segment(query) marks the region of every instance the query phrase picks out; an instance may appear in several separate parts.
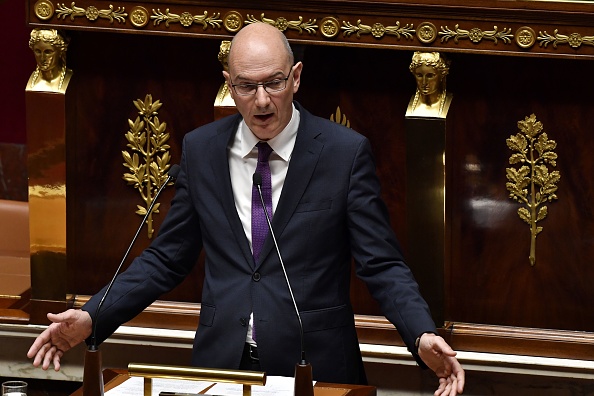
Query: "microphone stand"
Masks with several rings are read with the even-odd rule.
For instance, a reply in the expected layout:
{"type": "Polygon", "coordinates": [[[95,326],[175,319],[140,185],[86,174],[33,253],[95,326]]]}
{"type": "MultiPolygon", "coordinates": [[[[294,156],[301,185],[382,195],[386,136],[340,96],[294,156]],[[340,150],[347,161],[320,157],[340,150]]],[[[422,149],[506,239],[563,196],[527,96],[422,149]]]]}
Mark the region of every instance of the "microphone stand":
{"type": "Polygon", "coordinates": [[[98,348],[96,336],[98,317],[101,308],[107,295],[111,289],[140,232],[152,211],[160,194],[169,182],[177,177],[180,169],[179,165],[174,164],[170,169],[168,173],[168,177],[158,190],[151,203],[130,244],[105,291],[96,309],[91,336],[91,342],[86,351],[84,362],[83,383],[82,390],[83,396],[104,396],[104,384],[102,372],[102,365],[101,352],[98,348]]]}
{"type": "Polygon", "coordinates": [[[294,383],[294,396],[314,396],[313,385],[313,381],[312,368],[311,364],[307,362],[305,350],[303,325],[292,289],[279,248],[266,207],[261,190],[262,181],[262,177],[260,173],[256,172],[253,176],[253,182],[258,191],[267,222],[284,275],[295,310],[299,324],[300,331],[301,353],[301,357],[300,362],[296,364],[295,368],[294,383]]]}

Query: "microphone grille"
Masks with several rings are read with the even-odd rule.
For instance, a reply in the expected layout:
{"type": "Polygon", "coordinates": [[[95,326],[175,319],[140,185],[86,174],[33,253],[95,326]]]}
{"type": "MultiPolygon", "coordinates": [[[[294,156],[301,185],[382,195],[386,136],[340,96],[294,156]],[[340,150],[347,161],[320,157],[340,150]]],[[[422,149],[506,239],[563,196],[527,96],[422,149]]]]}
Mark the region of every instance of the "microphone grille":
{"type": "Polygon", "coordinates": [[[255,172],[253,175],[253,184],[257,186],[261,186],[262,184],[262,176],[259,172],[255,172]]]}
{"type": "Polygon", "coordinates": [[[177,164],[173,164],[175,165],[172,165],[168,172],[168,176],[173,177],[171,178],[176,179],[181,169],[179,165],[177,164]]]}

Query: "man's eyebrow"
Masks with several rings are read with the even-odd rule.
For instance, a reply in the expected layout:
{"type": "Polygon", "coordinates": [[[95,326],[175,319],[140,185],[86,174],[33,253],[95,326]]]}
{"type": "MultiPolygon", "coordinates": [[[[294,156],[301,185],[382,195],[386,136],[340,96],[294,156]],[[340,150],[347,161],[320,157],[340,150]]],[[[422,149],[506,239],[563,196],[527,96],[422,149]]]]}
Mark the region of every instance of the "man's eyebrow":
{"type": "MultiPolygon", "coordinates": [[[[269,81],[280,78],[284,78],[284,72],[280,71],[278,71],[268,76],[268,78],[264,80],[257,82],[264,82],[269,81]]],[[[241,75],[237,75],[239,76],[236,76],[235,81],[241,81],[244,83],[257,83],[256,81],[252,80],[241,75]]]]}

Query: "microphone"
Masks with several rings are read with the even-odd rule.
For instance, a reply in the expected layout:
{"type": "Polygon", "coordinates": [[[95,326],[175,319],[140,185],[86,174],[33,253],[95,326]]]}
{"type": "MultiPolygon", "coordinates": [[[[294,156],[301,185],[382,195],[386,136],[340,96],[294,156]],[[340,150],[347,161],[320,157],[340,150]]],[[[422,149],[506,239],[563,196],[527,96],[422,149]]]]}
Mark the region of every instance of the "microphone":
{"type": "Polygon", "coordinates": [[[83,379],[83,396],[103,396],[104,392],[103,379],[101,367],[101,355],[97,345],[96,334],[100,310],[120,271],[142,229],[153,209],[159,196],[168,183],[177,178],[180,171],[180,166],[174,163],[168,171],[168,176],[155,195],[151,203],[130,244],[106,289],[96,309],[93,324],[91,336],[91,342],[87,350],[85,357],[83,379]]]}
{"type": "Polygon", "coordinates": [[[300,334],[301,358],[300,362],[296,364],[295,371],[294,396],[313,396],[312,366],[307,362],[305,348],[303,324],[292,289],[277,241],[274,233],[270,219],[263,197],[261,188],[262,184],[262,175],[258,172],[253,173],[253,184],[256,186],[265,215],[266,219],[272,238],[281,266],[295,311],[298,319],[300,334]]]}

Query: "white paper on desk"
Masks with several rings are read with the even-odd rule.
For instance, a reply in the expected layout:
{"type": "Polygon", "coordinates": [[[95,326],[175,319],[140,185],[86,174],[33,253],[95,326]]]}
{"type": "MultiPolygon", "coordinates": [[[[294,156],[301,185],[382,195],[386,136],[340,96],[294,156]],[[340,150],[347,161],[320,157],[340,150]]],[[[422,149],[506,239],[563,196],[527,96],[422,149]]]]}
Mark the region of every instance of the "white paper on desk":
{"type": "MultiPolygon", "coordinates": [[[[267,376],[265,386],[251,386],[251,394],[254,396],[269,396],[273,395],[278,396],[293,396],[294,390],[294,377],[271,376],[267,376]]],[[[218,395],[233,396],[237,395],[239,396],[243,395],[243,385],[239,384],[223,383],[217,383],[205,393],[208,395],[218,395]]]]}
{"type": "MultiPolygon", "coordinates": [[[[212,382],[200,381],[153,378],[152,381],[152,396],[159,396],[159,393],[163,391],[169,392],[186,393],[190,393],[194,394],[202,391],[213,384],[212,382]]],[[[141,396],[144,392],[144,378],[139,376],[133,376],[119,385],[109,391],[105,392],[104,396],[141,396]]]]}

